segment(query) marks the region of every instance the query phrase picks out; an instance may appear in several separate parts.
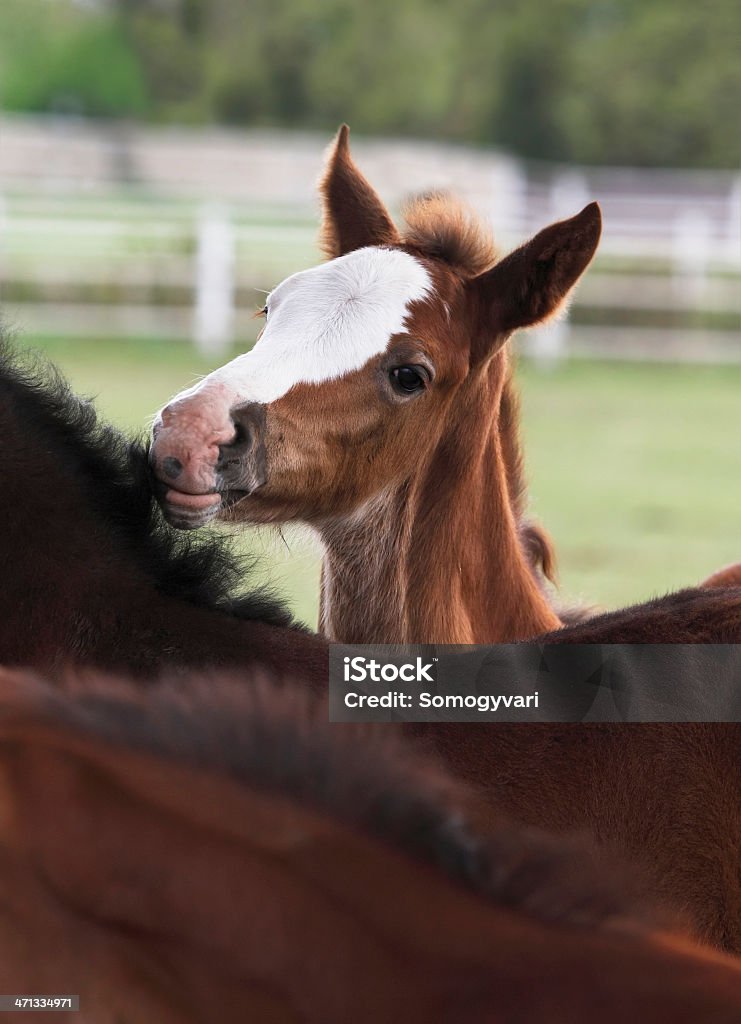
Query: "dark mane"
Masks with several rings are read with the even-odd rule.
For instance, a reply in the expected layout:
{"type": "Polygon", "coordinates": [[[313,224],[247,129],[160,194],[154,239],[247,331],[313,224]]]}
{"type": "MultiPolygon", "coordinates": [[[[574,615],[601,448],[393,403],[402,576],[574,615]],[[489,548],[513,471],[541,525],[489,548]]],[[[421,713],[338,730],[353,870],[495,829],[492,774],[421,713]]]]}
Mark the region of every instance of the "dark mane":
{"type": "Polygon", "coordinates": [[[39,437],[39,442],[64,467],[75,484],[84,488],[89,509],[102,525],[153,580],[158,591],[192,604],[222,610],[244,619],[256,619],[280,625],[290,625],[292,618],[282,603],[262,588],[242,595],[237,592],[251,568],[247,561],[234,555],[224,537],[196,538],[168,527],[154,499],[146,444],[130,439],[110,425],[100,423],[92,401],[76,397],[59,371],[40,356],[17,356],[6,341],[0,340],[0,402],[15,412],[24,430],[39,437]]]}
{"type": "Polygon", "coordinates": [[[497,260],[498,254],[494,241],[489,231],[466,205],[445,192],[430,192],[411,199],[403,210],[407,228],[403,239],[404,244],[418,251],[425,256],[443,261],[465,277],[475,277],[492,267],[497,260]]]}
{"type": "Polygon", "coordinates": [[[469,791],[425,761],[388,728],[329,724],[324,703],[312,701],[303,688],[275,684],[262,676],[249,682],[221,675],[164,681],[146,694],[116,680],[70,680],[65,694],[45,687],[45,710],[52,721],[120,745],[173,759],[199,769],[223,774],[242,783],[281,794],[360,829],[438,867],[462,883],[498,903],[544,919],[596,927],[614,916],[635,915],[636,906],[626,894],[625,880],[599,866],[590,847],[582,840],[553,837],[506,822],[484,837],[471,822],[477,807],[469,791]]]}

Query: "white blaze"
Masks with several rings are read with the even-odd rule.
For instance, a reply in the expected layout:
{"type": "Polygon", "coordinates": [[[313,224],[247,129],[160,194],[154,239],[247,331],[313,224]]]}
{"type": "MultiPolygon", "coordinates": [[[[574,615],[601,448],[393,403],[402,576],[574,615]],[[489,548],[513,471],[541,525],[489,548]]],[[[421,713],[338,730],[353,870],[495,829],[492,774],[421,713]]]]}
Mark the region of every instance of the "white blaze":
{"type": "Polygon", "coordinates": [[[231,405],[253,402],[267,404],[279,399],[298,383],[317,383],[338,378],[359,369],[372,358],[385,351],[391,337],[404,330],[409,304],[430,294],[432,283],[429,273],[418,259],[400,250],[371,247],[358,250],[311,269],[292,275],[275,288],[268,300],[268,319],[261,337],[250,352],[236,358],[211,374],[191,389],[178,395],[178,399],[189,397],[205,387],[212,389],[214,385],[231,394],[231,405]]]}

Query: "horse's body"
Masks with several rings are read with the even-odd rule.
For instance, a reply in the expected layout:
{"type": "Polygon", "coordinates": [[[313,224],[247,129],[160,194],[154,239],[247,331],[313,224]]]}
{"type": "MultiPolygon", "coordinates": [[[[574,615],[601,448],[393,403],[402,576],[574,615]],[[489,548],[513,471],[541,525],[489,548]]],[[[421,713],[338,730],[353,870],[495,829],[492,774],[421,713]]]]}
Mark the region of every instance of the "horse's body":
{"type": "Polygon", "coordinates": [[[588,829],[605,849],[630,859],[645,892],[653,900],[682,914],[694,934],[708,943],[741,953],[741,755],[741,729],[736,724],[549,724],[495,725],[469,724],[406,725],[407,734],[428,744],[443,762],[479,788],[489,806],[518,820],[562,835],[588,829]]]}
{"type": "Polygon", "coordinates": [[[143,692],[118,681],[85,679],[63,693],[20,673],[1,672],[0,682],[0,991],[79,994],[81,1023],[108,1024],[125,1020],[177,1024],[259,1021],[263,1024],[372,1024],[376,1023],[529,1024],[534,1020],[650,1024],[735,1024],[741,1015],[741,970],[734,960],[698,949],[684,939],[640,919],[618,874],[601,872],[578,843],[565,845],[499,821],[486,837],[469,823],[477,802],[382,732],[331,729],[298,689],[281,689],[252,675],[250,689],[226,679],[186,679],[143,692]]]}
{"type": "Polygon", "coordinates": [[[320,641],[290,626],[290,617],[277,601],[258,591],[238,599],[232,595],[242,569],[221,543],[186,544],[163,523],[149,484],[146,451],[111,428],[98,425],[92,405],[76,398],[61,380],[49,372],[29,373],[5,356],[0,362],[0,480],[2,484],[2,513],[0,615],[0,664],[32,665],[53,674],[72,662],[144,676],[179,667],[262,666],[325,684],[326,652],[320,641]]]}
{"type": "MultiPolygon", "coordinates": [[[[407,724],[407,735],[428,745],[446,765],[478,787],[489,806],[518,820],[565,834],[588,828],[602,846],[630,859],[653,899],[682,913],[694,933],[708,943],[741,953],[741,726],[737,723],[688,722],[684,723],[564,724],[407,724]]],[[[713,591],[689,590],[562,629],[538,639],[553,644],[735,644],[738,640],[737,622],[741,606],[741,588],[713,591]]],[[[741,660],[730,656],[725,664],[723,679],[712,676],[704,679],[709,691],[722,686],[741,694],[741,660]]],[[[674,665],[678,675],[693,678],[693,658],[689,652],[674,665]]],[[[631,682],[650,694],[655,681],[643,670],[631,682]]]]}
{"type": "Polygon", "coordinates": [[[699,587],[691,588],[625,608],[595,616],[539,638],[539,642],[581,644],[599,643],[608,644],[741,644],[741,585],[716,585],[706,582],[699,587]]]}

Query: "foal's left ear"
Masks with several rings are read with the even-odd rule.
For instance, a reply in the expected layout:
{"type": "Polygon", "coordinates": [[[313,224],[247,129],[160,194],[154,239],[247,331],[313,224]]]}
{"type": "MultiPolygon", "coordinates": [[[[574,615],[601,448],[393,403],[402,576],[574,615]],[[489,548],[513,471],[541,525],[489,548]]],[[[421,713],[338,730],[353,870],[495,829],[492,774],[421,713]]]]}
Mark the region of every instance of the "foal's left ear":
{"type": "Polygon", "coordinates": [[[489,338],[503,336],[518,328],[533,325],[546,320],[558,310],[590,262],[596,250],[601,232],[601,215],[599,205],[594,201],[573,218],[550,225],[525,244],[504,258],[491,269],[473,279],[468,286],[476,295],[479,305],[479,318],[489,338]]]}
{"type": "Polygon", "coordinates": [[[392,245],[399,244],[400,237],[383,202],[353,162],[349,149],[349,127],[342,125],[330,151],[325,173],[320,183],[320,193],[322,198],[323,216],[320,240],[321,247],[327,258],[333,258],[367,246],[392,245]]]}

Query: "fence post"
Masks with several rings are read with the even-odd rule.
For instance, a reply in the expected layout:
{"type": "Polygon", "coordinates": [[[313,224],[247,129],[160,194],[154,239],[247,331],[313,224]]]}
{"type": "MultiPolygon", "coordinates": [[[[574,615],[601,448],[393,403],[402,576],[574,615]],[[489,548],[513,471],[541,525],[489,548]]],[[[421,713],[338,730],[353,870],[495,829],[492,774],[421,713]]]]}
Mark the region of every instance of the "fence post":
{"type": "Polygon", "coordinates": [[[593,198],[590,194],[586,178],[583,173],[575,169],[569,169],[557,172],[552,177],[550,187],[550,198],[551,216],[555,218],[567,218],[575,215],[593,198]]]}
{"type": "Polygon", "coordinates": [[[204,354],[215,355],[222,354],[229,346],[233,340],[235,305],[235,285],[234,276],[235,248],[234,229],[228,212],[222,205],[208,204],[201,208],[197,228],[196,283],[194,336],[198,350],[204,354]]]}
{"type": "Polygon", "coordinates": [[[711,226],[708,216],[701,211],[688,208],[680,212],[673,224],[673,241],[674,287],[676,292],[690,297],[698,306],[705,290],[711,249],[711,226]]]}
{"type": "Polygon", "coordinates": [[[518,244],[530,228],[527,205],[528,181],[525,170],[518,160],[508,157],[500,156],[490,173],[489,186],[489,217],[495,236],[503,236],[508,243],[518,244]]]}
{"type": "Polygon", "coordinates": [[[5,282],[5,260],[4,260],[6,240],[6,234],[8,226],[7,203],[4,195],[0,192],[0,295],[2,294],[3,286],[5,282]]]}
{"type": "Polygon", "coordinates": [[[741,175],[737,175],[730,191],[727,224],[728,261],[735,268],[741,265],[741,175]]]}

